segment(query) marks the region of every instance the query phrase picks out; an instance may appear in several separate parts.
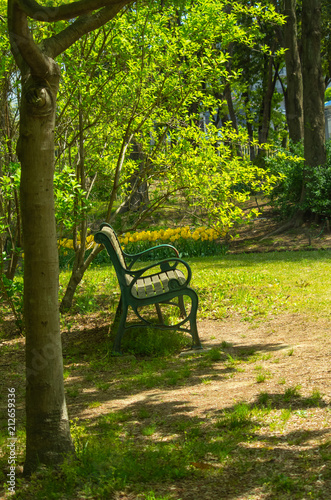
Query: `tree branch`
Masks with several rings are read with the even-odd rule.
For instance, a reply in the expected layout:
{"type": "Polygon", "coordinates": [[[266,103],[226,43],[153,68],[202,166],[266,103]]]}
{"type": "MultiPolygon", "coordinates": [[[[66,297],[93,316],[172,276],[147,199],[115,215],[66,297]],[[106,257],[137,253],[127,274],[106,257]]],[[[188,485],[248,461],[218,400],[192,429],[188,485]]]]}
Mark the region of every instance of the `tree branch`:
{"type": "Polygon", "coordinates": [[[49,63],[44,55],[34,41],[29,29],[26,15],[20,8],[15,0],[8,0],[8,24],[9,34],[12,52],[18,66],[22,71],[23,61],[28,65],[37,76],[45,76],[49,69],[49,63]]]}
{"type": "Polygon", "coordinates": [[[111,19],[126,5],[133,0],[82,0],[57,7],[43,7],[33,0],[8,0],[8,23],[10,39],[13,54],[18,67],[23,70],[23,60],[36,76],[45,77],[50,70],[52,64],[48,57],[54,58],[63,52],[85,34],[90,32],[102,26],[111,19]],[[41,47],[36,44],[29,29],[27,20],[28,16],[43,22],[51,22],[78,17],[77,19],[60,33],[43,41],[41,47]],[[94,14],[90,12],[97,10],[94,14]]]}
{"type": "Polygon", "coordinates": [[[65,51],[69,47],[84,35],[100,27],[113,18],[124,6],[133,0],[121,0],[121,1],[114,3],[113,2],[102,9],[91,15],[84,15],[75,20],[72,24],[56,35],[49,38],[43,42],[44,51],[50,57],[54,58],[65,51]]]}
{"type": "MultiPolygon", "coordinates": [[[[118,10],[123,6],[123,0],[80,0],[54,7],[50,6],[45,7],[39,4],[34,0],[17,0],[17,3],[22,11],[24,11],[27,16],[33,19],[43,22],[52,22],[62,20],[67,20],[75,18],[104,7],[119,7],[118,10]]],[[[124,4],[128,3],[127,0],[124,4]]]]}

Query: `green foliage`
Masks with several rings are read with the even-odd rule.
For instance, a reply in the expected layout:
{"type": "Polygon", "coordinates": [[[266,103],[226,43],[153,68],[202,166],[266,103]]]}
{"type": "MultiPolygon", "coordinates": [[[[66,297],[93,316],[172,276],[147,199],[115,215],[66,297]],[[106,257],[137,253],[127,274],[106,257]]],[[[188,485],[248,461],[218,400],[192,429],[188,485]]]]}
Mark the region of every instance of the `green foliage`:
{"type": "MultiPolygon", "coordinates": [[[[223,93],[228,81],[235,87],[241,76],[241,70],[233,66],[230,74],[228,68],[230,57],[229,47],[234,43],[251,49],[259,46],[266,55],[269,49],[265,40],[261,44],[261,21],[267,25],[283,22],[272,6],[245,6],[235,3],[229,11],[216,0],[202,2],[156,3],[127,9],[101,29],[85,36],[57,58],[62,74],[57,105],[55,182],[56,216],[59,233],[66,236],[72,230],[74,241],[78,232],[85,241],[86,224],[93,218],[90,202],[99,206],[102,200],[106,202],[99,220],[108,217],[144,185],[148,190],[148,198],[131,217],[136,227],[155,210],[167,206],[170,201],[180,195],[189,210],[197,210],[204,223],[230,227],[240,221],[255,217],[256,212],[246,213],[239,206],[255,190],[268,192],[274,181],[266,172],[251,165],[247,159],[237,155],[238,150],[245,148],[250,141],[242,131],[237,134],[231,126],[219,129],[216,117],[224,106],[223,93]]],[[[10,91],[15,88],[17,77],[9,51],[8,37],[5,32],[0,42],[4,56],[0,70],[9,75],[10,91]]],[[[39,43],[44,37],[56,35],[65,25],[61,22],[47,25],[34,22],[32,26],[34,39],[39,43]]],[[[212,255],[219,249],[212,243],[190,245],[186,242],[181,251],[183,256],[212,255]]],[[[91,254],[75,244],[73,251],[60,250],[60,266],[69,266],[80,251],[80,263],[91,254]]],[[[11,92],[3,98],[9,105],[14,125],[20,96],[11,92]]],[[[7,154],[7,137],[0,141],[1,153],[7,154]]],[[[127,220],[121,216],[125,230],[127,220]]]]}
{"type": "Polygon", "coordinates": [[[290,477],[284,473],[280,473],[275,475],[271,478],[270,484],[271,484],[274,491],[278,493],[286,492],[290,493],[290,492],[294,494],[298,489],[298,485],[299,481],[290,477]]]}
{"type": "Polygon", "coordinates": [[[271,204],[278,210],[281,217],[286,217],[293,214],[298,207],[302,189],[304,163],[303,152],[303,144],[296,144],[292,146],[292,152],[288,150],[279,149],[277,153],[265,159],[267,166],[275,175],[279,174],[279,180],[275,186],[271,193],[271,204]]]}
{"type": "MultiPolygon", "coordinates": [[[[19,163],[13,162],[8,162],[3,168],[0,178],[0,253],[5,251],[8,258],[15,253],[19,253],[20,249],[16,248],[16,243],[18,239],[19,235],[17,234],[20,229],[18,222],[18,214],[17,214],[19,198],[20,174],[20,167],[19,163]]],[[[0,259],[0,269],[3,269],[3,264],[0,259]]]]}
{"type": "MultiPolygon", "coordinates": [[[[213,117],[222,104],[220,99],[229,75],[227,69],[229,57],[226,47],[233,42],[253,47],[260,35],[259,19],[267,23],[281,22],[272,6],[255,8],[235,4],[230,11],[220,8],[219,1],[209,1],[164,7],[139,5],[138,9],[129,9],[94,35],[88,35],[62,55],[63,73],[59,99],[58,136],[60,155],[57,162],[60,169],[80,155],[77,129],[83,134],[85,178],[89,182],[95,182],[91,200],[109,200],[108,213],[115,208],[113,202],[122,203],[144,184],[149,188],[149,198],[140,209],[144,213],[135,215],[135,223],[180,193],[191,207],[201,207],[210,222],[229,226],[248,217],[238,206],[254,190],[268,191],[274,181],[262,170],[252,166],[247,160],[237,156],[234,151],[249,140],[243,132],[236,133],[232,127],[223,127],[222,132],[215,126],[213,117]],[[201,115],[208,111],[211,122],[205,126],[201,123],[201,115]],[[249,28],[240,25],[242,17],[252,19],[249,28]]],[[[233,85],[241,74],[233,69],[230,77],[233,85]]]]}
{"type": "Polygon", "coordinates": [[[6,304],[15,318],[16,326],[22,334],[24,329],[23,316],[23,289],[24,287],[22,277],[15,277],[14,279],[10,279],[7,275],[5,270],[8,265],[12,255],[16,252],[20,254],[20,249],[14,249],[9,256],[4,250],[0,255],[0,296],[3,305],[6,304]]]}
{"type": "Polygon", "coordinates": [[[217,427],[223,428],[224,427],[228,427],[229,429],[248,428],[252,423],[252,413],[251,409],[249,405],[243,402],[236,404],[232,410],[224,413],[217,423],[217,427]]]}
{"type": "Polygon", "coordinates": [[[75,172],[69,167],[65,167],[60,171],[55,172],[54,181],[55,206],[56,208],[56,220],[58,225],[66,230],[71,230],[73,227],[86,218],[90,205],[90,204],[86,198],[86,194],[77,180],[75,172]]]}
{"type": "Polygon", "coordinates": [[[292,145],[292,151],[281,149],[276,154],[266,159],[266,163],[271,172],[279,179],[271,193],[271,203],[278,211],[281,217],[288,217],[294,214],[298,209],[322,216],[331,217],[331,141],[327,141],[327,164],[309,170],[305,165],[303,154],[303,144],[292,145]],[[306,195],[304,201],[300,203],[304,175],[306,179],[306,195]],[[305,168],[308,169],[305,175],[305,168]]]}
{"type": "Polygon", "coordinates": [[[299,389],[300,391],[301,386],[297,385],[298,386],[288,387],[285,391],[283,397],[284,401],[288,403],[293,402],[300,396],[299,389]]]}
{"type": "Polygon", "coordinates": [[[207,351],[206,356],[206,358],[212,362],[216,362],[221,360],[222,358],[222,354],[220,350],[216,348],[213,348],[209,351],[207,351]]]}
{"type": "Polygon", "coordinates": [[[123,338],[123,350],[141,356],[148,356],[159,357],[171,355],[179,352],[189,344],[190,340],[187,335],[180,332],[158,330],[146,327],[140,329],[136,328],[128,331],[123,338]]]}
{"type": "Polygon", "coordinates": [[[331,217],[331,139],[327,143],[327,164],[315,168],[309,177],[307,184],[308,199],[307,202],[309,208],[313,213],[327,217],[331,217]]]}
{"type": "Polygon", "coordinates": [[[16,325],[21,333],[22,333],[24,329],[23,322],[23,288],[24,288],[22,279],[15,278],[14,280],[7,278],[4,273],[0,273],[0,297],[9,305],[10,309],[14,316],[16,325]]]}
{"type": "Polygon", "coordinates": [[[14,201],[14,190],[19,189],[20,179],[20,164],[15,162],[9,162],[5,169],[0,178],[1,203],[5,204],[11,201],[14,201]]]}

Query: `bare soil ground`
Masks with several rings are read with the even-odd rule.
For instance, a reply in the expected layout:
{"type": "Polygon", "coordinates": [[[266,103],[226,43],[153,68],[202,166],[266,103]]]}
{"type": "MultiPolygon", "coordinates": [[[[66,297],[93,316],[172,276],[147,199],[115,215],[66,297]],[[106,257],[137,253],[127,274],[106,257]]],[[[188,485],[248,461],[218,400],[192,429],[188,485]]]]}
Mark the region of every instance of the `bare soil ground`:
{"type": "MultiPolygon", "coordinates": [[[[253,252],[292,251],[311,249],[311,250],[324,249],[331,249],[331,233],[329,220],[322,223],[316,223],[312,221],[308,221],[296,228],[292,227],[287,230],[282,230],[286,223],[278,221],[271,207],[265,204],[261,208],[261,215],[252,222],[246,226],[241,226],[238,231],[237,237],[231,240],[230,247],[230,253],[253,252]]],[[[252,208],[257,205],[252,201],[247,205],[252,208]]]]}
{"type": "MultiPolygon", "coordinates": [[[[221,348],[227,343],[226,351],[233,359],[242,361],[230,367],[222,362],[213,364],[213,368],[198,373],[182,386],[134,391],[130,394],[109,387],[106,400],[96,408],[89,408],[86,403],[94,400],[93,389],[87,387],[83,395],[69,404],[69,412],[85,420],[93,421],[103,413],[122,410],[135,415],[143,408],[148,410],[154,419],[162,415],[166,417],[170,429],[171,422],[180,419],[196,421],[208,426],[217,421],[225,409],[232,409],[236,403],[244,401],[253,407],[258,404],[261,394],[266,394],[272,407],[276,409],[257,432],[260,437],[258,441],[239,443],[249,455],[250,466],[224,467],[221,475],[216,473],[223,467],[212,457],[205,457],[204,461],[191,466],[206,470],[205,479],[201,478],[168,483],[150,485],[154,492],[176,500],[247,500],[309,498],[331,499],[331,460],[324,461],[319,452],[321,447],[331,451],[331,351],[330,324],[324,320],[311,322],[300,314],[284,314],[279,317],[264,321],[254,326],[237,318],[220,321],[199,321],[199,332],[204,348],[221,348]],[[310,481],[309,476],[316,475],[316,496],[311,496],[311,491],[307,486],[307,495],[296,497],[292,491],[277,490],[273,495],[261,486],[261,479],[277,472],[310,481]],[[286,403],[281,397],[287,389],[298,390],[298,395],[286,403]],[[278,421],[286,408],[291,410],[291,416],[283,427],[278,421]],[[261,367],[268,377],[261,383],[257,382],[257,366],[261,367]],[[313,393],[321,395],[317,405],[308,404],[313,393]]],[[[116,493],[117,500],[132,500],[146,497],[126,491],[116,493]]],[[[162,435],[154,435],[155,439],[168,439],[164,426],[162,435]]],[[[104,373],[105,381],[116,374],[104,373]]],[[[140,438],[139,424],[137,425],[136,436],[140,438]]]]}

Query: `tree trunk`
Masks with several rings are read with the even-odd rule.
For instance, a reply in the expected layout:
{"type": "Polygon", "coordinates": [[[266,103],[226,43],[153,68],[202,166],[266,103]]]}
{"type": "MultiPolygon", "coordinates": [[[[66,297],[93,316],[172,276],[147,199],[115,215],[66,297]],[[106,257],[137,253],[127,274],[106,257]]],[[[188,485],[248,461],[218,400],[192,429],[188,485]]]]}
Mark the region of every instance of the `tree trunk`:
{"type": "Polygon", "coordinates": [[[285,0],[284,5],[284,13],[287,17],[287,21],[284,27],[284,46],[287,50],[285,52],[285,59],[287,79],[287,88],[285,97],[286,109],[286,114],[289,132],[289,137],[294,143],[302,141],[304,135],[303,126],[303,84],[300,58],[298,45],[297,30],[296,7],[296,0],[285,0]]]}
{"type": "Polygon", "coordinates": [[[63,460],[63,455],[74,451],[69,428],[69,422],[64,394],[62,353],[59,318],[58,291],[58,279],[59,269],[55,219],[53,184],[54,164],[54,135],[56,96],[60,73],[54,62],[50,67],[51,71],[46,79],[33,77],[30,73],[23,75],[22,98],[20,113],[20,136],[18,146],[18,153],[21,164],[21,200],[24,246],[24,306],[26,337],[26,366],[27,388],[26,396],[27,426],[27,453],[23,473],[28,474],[35,469],[38,463],[53,464],[63,460]]]}
{"type": "Polygon", "coordinates": [[[128,212],[135,212],[145,209],[149,201],[148,186],[146,181],[141,182],[141,173],[145,167],[146,161],[146,157],[139,143],[134,138],[132,141],[132,150],[130,154],[130,159],[137,163],[137,168],[128,181],[130,194],[122,205],[118,213],[120,214],[128,212]]]}
{"type": "Polygon", "coordinates": [[[325,87],[321,63],[321,0],[303,0],[302,25],[302,45],[303,49],[302,53],[303,85],[304,119],[304,154],[308,170],[326,164],[325,129],[324,99],[325,87]]]}
{"type": "Polygon", "coordinates": [[[303,175],[303,182],[300,201],[301,206],[295,217],[295,225],[298,226],[302,223],[304,214],[309,208],[305,203],[309,196],[309,182],[312,172],[316,167],[324,165],[326,161],[325,130],[324,97],[325,88],[321,64],[321,0],[303,0],[302,7],[302,64],[303,86],[304,126],[304,147],[305,167],[303,175]]]}
{"type": "Polygon", "coordinates": [[[232,95],[230,83],[225,84],[224,92],[224,96],[226,100],[229,113],[229,116],[232,123],[232,125],[236,133],[238,133],[238,129],[237,120],[234,108],[232,99],[232,95]]]}
{"type": "MultiPolygon", "coordinates": [[[[272,98],[274,93],[276,82],[276,78],[273,74],[273,56],[268,56],[270,57],[265,56],[263,86],[263,95],[260,112],[259,140],[259,144],[263,144],[267,143],[268,139],[269,132],[270,126],[272,102],[272,98]]],[[[259,151],[259,154],[265,155],[263,149],[259,151]]]]}

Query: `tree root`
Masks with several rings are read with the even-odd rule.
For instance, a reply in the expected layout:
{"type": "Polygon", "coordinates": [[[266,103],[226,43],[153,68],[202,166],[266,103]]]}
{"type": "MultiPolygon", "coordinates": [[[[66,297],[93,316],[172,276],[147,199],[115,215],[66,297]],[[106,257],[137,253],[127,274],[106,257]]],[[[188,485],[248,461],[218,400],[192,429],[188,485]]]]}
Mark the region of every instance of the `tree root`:
{"type": "Polygon", "coordinates": [[[296,220],[293,218],[275,230],[272,231],[263,236],[259,241],[262,241],[272,236],[274,236],[285,232],[292,228],[296,227],[296,220]]]}

